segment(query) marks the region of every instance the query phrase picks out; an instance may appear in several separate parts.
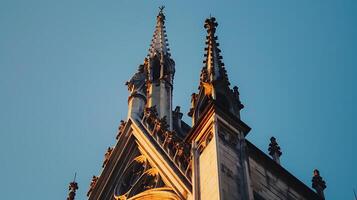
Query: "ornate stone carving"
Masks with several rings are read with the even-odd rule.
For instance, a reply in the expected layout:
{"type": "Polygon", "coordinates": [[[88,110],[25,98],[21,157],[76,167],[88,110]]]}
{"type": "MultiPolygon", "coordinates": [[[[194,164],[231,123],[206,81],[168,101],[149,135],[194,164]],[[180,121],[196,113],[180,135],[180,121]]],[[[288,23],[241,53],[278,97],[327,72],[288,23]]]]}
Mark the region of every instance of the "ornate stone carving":
{"type": "Polygon", "coordinates": [[[312,188],[314,188],[319,196],[321,200],[325,200],[324,191],[326,188],[326,184],[325,182],[320,175],[320,174],[319,170],[315,169],[313,173],[312,184],[312,188]]]}
{"type": "Polygon", "coordinates": [[[77,189],[78,191],[78,186],[77,182],[74,181],[70,183],[69,186],[69,193],[67,199],[68,200],[73,200],[75,199],[76,191],[77,189]]]}
{"type": "Polygon", "coordinates": [[[151,167],[148,163],[146,157],[141,155],[134,158],[132,162],[128,165],[124,172],[119,185],[115,189],[114,199],[119,200],[127,199],[132,197],[138,194],[150,189],[163,187],[164,185],[159,174],[159,171],[155,168],[151,167]]]}
{"type": "Polygon", "coordinates": [[[128,89],[131,94],[131,96],[138,94],[139,94],[145,97],[146,95],[146,76],[144,68],[144,65],[140,65],[138,69],[138,73],[137,71],[130,80],[126,82],[126,84],[128,87],[128,89]]]}
{"type": "Polygon", "coordinates": [[[93,191],[95,187],[99,177],[95,176],[93,176],[91,181],[89,189],[87,193],[87,197],[89,197],[92,192],[93,191]]]}
{"type": "Polygon", "coordinates": [[[117,141],[118,140],[120,136],[123,131],[126,124],[126,122],[122,120],[121,119],[120,124],[118,128],[118,133],[116,137],[117,141]]]}
{"type": "Polygon", "coordinates": [[[269,145],[268,152],[269,150],[269,156],[270,154],[273,158],[276,163],[280,164],[280,157],[282,154],[280,147],[276,141],[276,138],[275,137],[271,137],[270,141],[271,141],[269,145]]]}
{"type": "Polygon", "coordinates": [[[113,149],[112,147],[108,147],[107,151],[104,156],[104,160],[102,166],[104,168],[108,162],[112,153],[113,149]]]}
{"type": "Polygon", "coordinates": [[[236,101],[238,105],[238,109],[240,110],[244,108],[244,105],[241,103],[239,95],[240,95],[239,91],[237,86],[234,86],[233,89],[233,94],[234,98],[236,101]]]}
{"type": "Polygon", "coordinates": [[[151,124],[157,119],[158,113],[156,107],[157,106],[151,106],[153,107],[145,108],[144,112],[144,116],[143,121],[149,124],[151,124]]]}
{"type": "Polygon", "coordinates": [[[190,162],[190,146],[183,143],[182,139],[178,138],[175,132],[168,130],[169,126],[165,118],[167,117],[159,118],[155,107],[145,108],[144,116],[142,120],[148,129],[151,135],[168,155],[169,155],[173,162],[184,172],[187,170],[188,163],[190,162]]]}

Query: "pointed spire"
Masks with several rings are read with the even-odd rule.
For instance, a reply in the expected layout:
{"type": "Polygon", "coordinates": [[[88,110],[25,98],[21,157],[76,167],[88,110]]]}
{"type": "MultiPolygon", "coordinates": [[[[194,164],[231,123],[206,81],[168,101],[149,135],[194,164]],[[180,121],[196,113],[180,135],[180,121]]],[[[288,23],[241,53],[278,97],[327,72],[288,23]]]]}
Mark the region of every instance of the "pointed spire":
{"type": "Polygon", "coordinates": [[[159,8],[159,13],[157,16],[157,20],[156,27],[154,32],[152,41],[149,49],[149,53],[148,56],[151,57],[155,56],[156,55],[167,55],[169,58],[170,56],[168,45],[168,42],[166,33],[165,22],[165,16],[163,10],[166,7],[162,6],[160,7],[159,8]]]}
{"type": "Polygon", "coordinates": [[[69,193],[67,199],[68,200],[73,200],[75,199],[76,191],[77,189],[78,191],[78,185],[76,181],[76,172],[74,178],[73,182],[70,182],[69,187],[69,193]]]}
{"type": "Polygon", "coordinates": [[[280,157],[282,154],[280,147],[276,141],[276,138],[275,137],[271,137],[268,152],[269,150],[269,155],[271,155],[273,159],[276,163],[280,164],[280,157]]]}
{"type": "Polygon", "coordinates": [[[225,66],[222,60],[221,51],[219,48],[218,37],[215,35],[218,24],[215,18],[210,16],[205,22],[204,27],[207,31],[205,52],[203,61],[204,65],[202,68],[200,78],[199,92],[197,95],[193,95],[191,99],[191,109],[188,116],[192,116],[193,124],[198,120],[208,102],[212,100],[223,109],[228,112],[234,115],[240,119],[240,110],[244,107],[240,100],[239,95],[238,87],[230,88],[230,84],[225,66]]]}
{"type": "Polygon", "coordinates": [[[216,81],[220,80],[224,82],[228,86],[230,85],[227,74],[226,70],[222,61],[222,57],[220,54],[221,50],[218,48],[219,44],[217,41],[219,37],[215,36],[216,28],[218,25],[215,18],[211,17],[207,19],[206,18],[204,26],[207,30],[206,42],[205,53],[205,60],[202,62],[205,64],[201,72],[201,82],[208,83],[213,83],[216,81]]]}
{"type": "Polygon", "coordinates": [[[163,10],[165,6],[161,6],[159,12],[157,16],[157,22],[155,30],[147,59],[146,69],[147,73],[147,79],[146,83],[147,89],[147,100],[146,107],[156,106],[158,113],[160,118],[166,117],[168,123],[171,131],[172,127],[172,101],[173,83],[175,71],[175,63],[171,56],[169,52],[168,43],[165,27],[165,16],[163,10]]]}
{"type": "Polygon", "coordinates": [[[320,174],[319,170],[315,169],[313,173],[312,184],[312,186],[316,191],[321,200],[325,200],[324,191],[326,187],[326,183],[325,182],[320,175],[320,174]]]}

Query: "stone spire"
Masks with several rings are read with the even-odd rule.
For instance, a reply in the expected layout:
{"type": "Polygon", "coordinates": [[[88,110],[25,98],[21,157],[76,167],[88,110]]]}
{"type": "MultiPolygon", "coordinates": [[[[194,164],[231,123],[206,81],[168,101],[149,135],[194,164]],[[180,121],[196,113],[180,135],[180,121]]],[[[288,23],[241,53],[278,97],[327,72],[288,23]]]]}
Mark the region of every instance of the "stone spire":
{"type": "Polygon", "coordinates": [[[312,184],[312,189],[313,187],[316,191],[321,200],[325,200],[324,191],[326,187],[326,183],[325,182],[320,175],[319,170],[315,169],[313,173],[312,184]]]}
{"type": "Polygon", "coordinates": [[[216,34],[216,29],[218,25],[214,17],[211,17],[207,19],[206,18],[204,26],[207,32],[206,40],[205,44],[206,44],[203,64],[205,65],[202,68],[200,77],[199,94],[193,94],[191,100],[191,108],[189,114],[192,118],[193,124],[197,121],[205,107],[209,101],[213,100],[222,108],[226,111],[234,115],[238,118],[240,118],[240,111],[244,106],[241,104],[239,96],[238,87],[230,88],[230,84],[225,66],[222,60],[221,51],[219,48],[218,37],[214,34],[216,34]]]}
{"type": "Polygon", "coordinates": [[[271,137],[270,139],[269,150],[268,148],[269,154],[270,155],[271,155],[273,159],[276,163],[280,164],[280,157],[282,154],[280,147],[276,141],[276,138],[275,137],[271,137]]]}
{"type": "Polygon", "coordinates": [[[69,193],[67,199],[68,200],[73,200],[75,199],[76,191],[77,189],[78,191],[78,185],[76,181],[75,182],[76,177],[76,173],[73,181],[74,182],[70,182],[69,187],[69,193]]]}
{"type": "Polygon", "coordinates": [[[165,118],[170,126],[170,130],[172,127],[172,99],[173,81],[175,70],[175,64],[171,57],[169,51],[165,25],[165,16],[163,10],[165,6],[160,6],[157,17],[155,29],[147,57],[144,59],[144,63],[138,67],[138,71],[133,76],[126,84],[130,93],[128,100],[128,118],[142,118],[145,108],[155,107],[160,118],[165,118]]]}
{"type": "Polygon", "coordinates": [[[147,107],[156,107],[156,109],[160,118],[165,118],[171,130],[172,130],[172,98],[173,82],[175,70],[175,62],[171,59],[171,55],[169,51],[165,25],[165,16],[163,10],[165,6],[161,6],[159,12],[157,16],[157,21],[151,44],[149,49],[149,53],[145,63],[147,74],[147,79],[146,83],[147,87],[147,107]]]}
{"type": "MultiPolygon", "coordinates": [[[[208,83],[213,84],[219,81],[229,87],[230,83],[229,84],[227,73],[224,66],[222,59],[223,58],[220,54],[221,50],[218,48],[219,44],[217,41],[218,37],[215,36],[216,28],[218,24],[213,16],[205,20],[204,28],[206,28],[207,32],[206,41],[205,54],[204,67],[202,68],[200,80],[203,83],[208,83]]],[[[216,92],[212,91],[213,98],[215,97],[215,93],[216,92]]]]}
{"type": "Polygon", "coordinates": [[[162,7],[159,7],[159,14],[157,15],[157,19],[156,28],[154,32],[152,41],[149,49],[149,53],[148,56],[151,57],[156,56],[154,55],[159,55],[163,54],[168,56],[169,58],[170,56],[168,45],[170,45],[168,43],[165,24],[165,16],[163,12],[164,6],[160,6],[162,7]]]}

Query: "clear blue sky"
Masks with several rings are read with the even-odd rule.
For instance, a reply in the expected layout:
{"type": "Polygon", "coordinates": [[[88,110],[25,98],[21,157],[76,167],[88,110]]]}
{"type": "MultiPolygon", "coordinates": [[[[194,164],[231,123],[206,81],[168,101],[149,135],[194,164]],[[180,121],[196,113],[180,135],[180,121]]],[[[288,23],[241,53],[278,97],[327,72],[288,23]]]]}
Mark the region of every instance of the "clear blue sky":
{"type": "Polygon", "coordinates": [[[276,137],[283,151],[282,165],[310,187],[313,168],[318,168],[327,183],[326,200],[342,200],[353,199],[353,188],[357,188],[356,127],[357,103],[357,55],[357,0],[310,0],[288,1],[284,0],[214,1],[177,1],[109,0],[105,1],[71,0],[0,0],[0,168],[1,174],[0,189],[2,199],[45,199],[62,200],[66,198],[68,184],[76,171],[79,184],[78,199],[84,199],[92,176],[100,173],[103,156],[108,146],[115,144],[115,135],[120,120],[125,118],[127,113],[127,91],[124,85],[144,59],[153,33],[158,6],[166,4],[167,32],[172,54],[176,64],[176,71],[174,91],[174,105],[181,105],[184,112],[188,111],[191,93],[197,91],[200,70],[202,66],[205,31],[203,27],[204,19],[211,14],[217,18],[219,24],[217,32],[223,55],[231,83],[240,87],[241,99],[245,106],[242,116],[243,120],[253,128],[247,138],[266,153],[271,135],[276,137]]]}

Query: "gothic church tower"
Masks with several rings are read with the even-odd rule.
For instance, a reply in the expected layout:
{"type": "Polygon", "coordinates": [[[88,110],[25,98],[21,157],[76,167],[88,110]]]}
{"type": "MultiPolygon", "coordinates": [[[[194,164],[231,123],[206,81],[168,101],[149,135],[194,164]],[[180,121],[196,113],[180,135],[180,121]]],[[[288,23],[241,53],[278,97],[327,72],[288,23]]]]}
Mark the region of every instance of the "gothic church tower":
{"type": "MultiPolygon", "coordinates": [[[[247,200],[272,200],[276,199],[303,200],[325,200],[324,191],[326,185],[318,170],[314,171],[312,186],[316,192],[304,184],[284,168],[280,162],[281,150],[275,138],[272,137],[269,147],[269,156],[247,140],[250,127],[243,122],[241,115],[242,105],[237,87],[231,88],[216,34],[217,23],[214,17],[206,19],[204,26],[207,32],[203,66],[201,71],[199,88],[197,93],[192,94],[190,110],[188,114],[192,119],[192,125],[187,124],[182,118],[180,107],[172,108],[173,81],[175,72],[175,63],[170,55],[165,27],[165,16],[161,7],[156,19],[156,26],[148,55],[130,80],[126,83],[129,91],[127,119],[121,121],[116,137],[117,141],[114,147],[108,147],[99,176],[93,176],[87,195],[90,200],[247,200]]],[[[68,199],[74,200],[78,186],[74,181],[70,183],[68,199]]]]}

